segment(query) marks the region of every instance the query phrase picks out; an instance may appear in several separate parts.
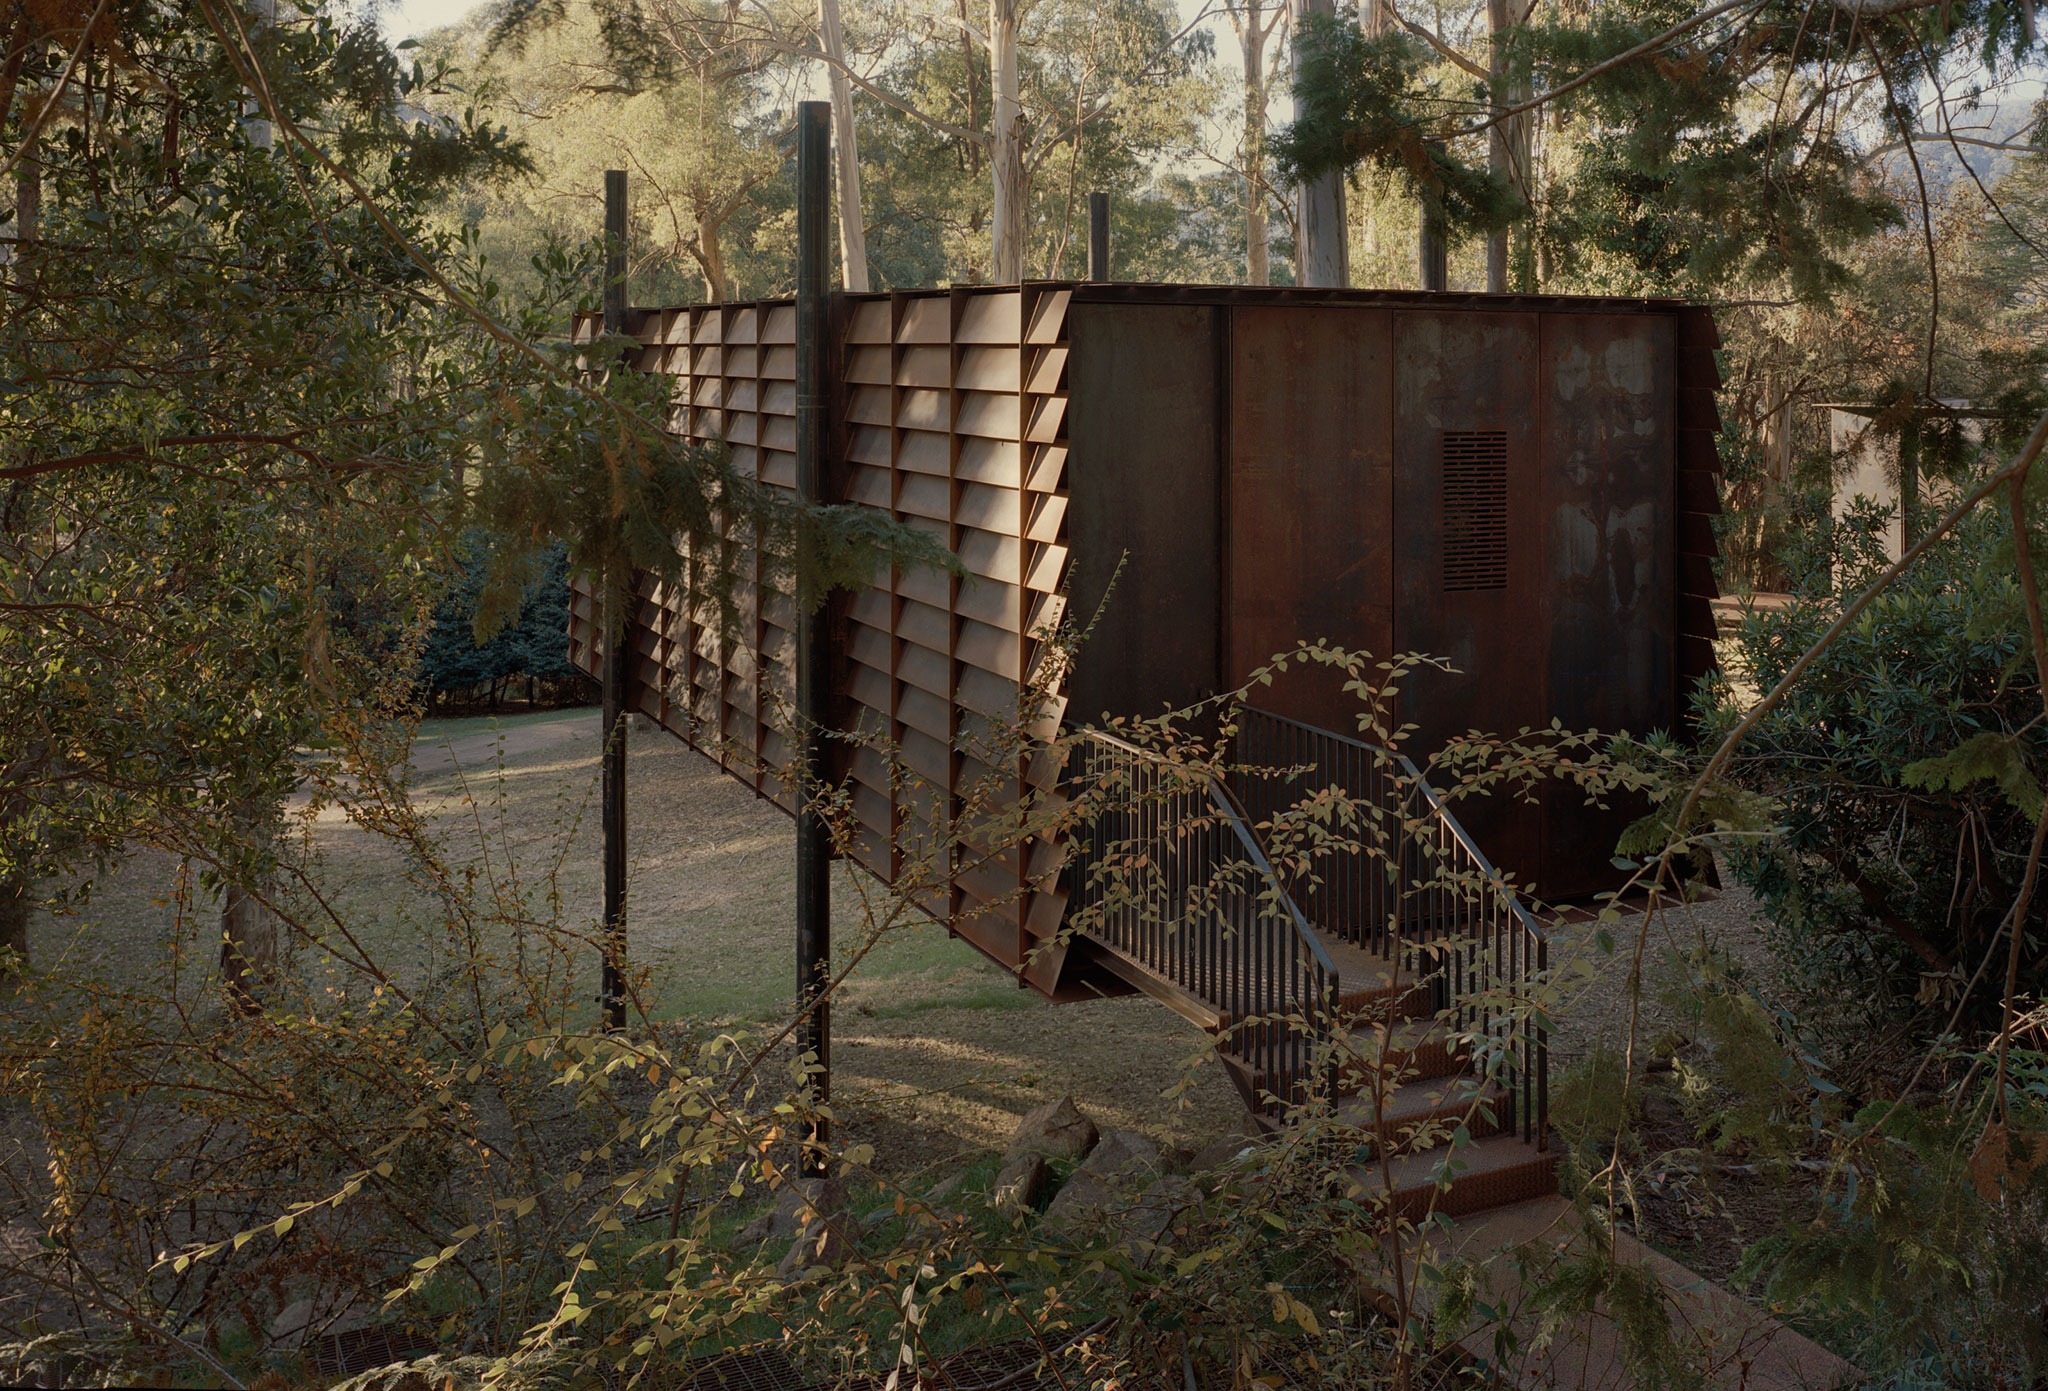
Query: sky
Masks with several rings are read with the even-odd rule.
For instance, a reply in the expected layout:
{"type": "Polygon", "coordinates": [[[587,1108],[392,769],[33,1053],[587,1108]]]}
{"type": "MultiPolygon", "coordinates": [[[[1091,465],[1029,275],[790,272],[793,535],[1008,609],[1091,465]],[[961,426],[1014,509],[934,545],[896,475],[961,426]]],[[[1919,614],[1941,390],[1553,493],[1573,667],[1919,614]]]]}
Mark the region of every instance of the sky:
{"type": "Polygon", "coordinates": [[[385,34],[391,41],[398,42],[456,22],[481,5],[485,0],[397,0],[383,7],[385,34]]]}

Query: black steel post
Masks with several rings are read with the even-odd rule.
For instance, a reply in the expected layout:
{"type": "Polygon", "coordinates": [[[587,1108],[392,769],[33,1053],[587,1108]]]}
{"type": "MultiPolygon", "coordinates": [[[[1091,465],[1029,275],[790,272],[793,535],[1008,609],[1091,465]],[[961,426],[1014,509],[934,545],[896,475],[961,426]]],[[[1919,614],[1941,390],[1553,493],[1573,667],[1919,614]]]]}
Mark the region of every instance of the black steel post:
{"type": "Polygon", "coordinates": [[[1109,196],[1104,192],[1091,192],[1088,197],[1089,209],[1089,241],[1088,280],[1095,282],[1107,282],[1110,278],[1109,196]]]}
{"type": "MultiPolygon", "coordinates": [[[[624,708],[630,640],[628,611],[632,596],[618,592],[615,580],[609,575],[599,578],[603,587],[602,746],[601,812],[603,867],[604,952],[599,999],[605,1029],[622,1030],[627,1019],[622,967],[626,949],[627,843],[627,725],[624,708]]],[[[626,172],[607,169],[604,177],[606,254],[603,293],[603,322],[606,335],[624,334],[626,327],[626,172]]]]}
{"type": "MultiPolygon", "coordinates": [[[[796,943],[799,1006],[804,1012],[799,1046],[816,1060],[813,1103],[822,1109],[830,1099],[830,1007],[823,992],[830,975],[830,836],[817,807],[825,771],[823,739],[829,693],[830,651],[828,616],[823,594],[799,604],[795,680],[800,782],[797,790],[796,943]]],[[[831,110],[829,102],[809,101],[798,106],[796,326],[796,472],[799,500],[808,507],[826,503],[823,450],[826,406],[825,349],[827,310],[831,110]]],[[[800,1164],[803,1173],[820,1176],[828,1170],[829,1121],[815,1112],[800,1164]]],[[[800,549],[799,571],[814,576],[817,568],[800,549]]],[[[808,525],[800,535],[799,548],[810,545],[808,525]]]]}

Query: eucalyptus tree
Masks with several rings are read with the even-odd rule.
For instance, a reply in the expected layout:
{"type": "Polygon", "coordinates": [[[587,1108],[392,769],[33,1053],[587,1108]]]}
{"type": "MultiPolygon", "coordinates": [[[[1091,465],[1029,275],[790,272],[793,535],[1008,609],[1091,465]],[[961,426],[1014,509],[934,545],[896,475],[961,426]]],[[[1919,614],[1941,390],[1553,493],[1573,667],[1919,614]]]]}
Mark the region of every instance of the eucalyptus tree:
{"type": "MultiPolygon", "coordinates": [[[[561,334],[569,312],[598,291],[597,267],[559,246],[535,253],[543,296],[510,303],[468,234],[434,229],[427,212],[450,189],[526,166],[520,146],[477,113],[433,115],[420,102],[460,80],[446,65],[402,62],[373,29],[314,5],[262,29],[227,0],[195,0],[190,7],[0,11],[9,46],[0,70],[0,176],[34,165],[41,206],[32,230],[17,202],[0,222],[11,255],[0,292],[0,702],[0,866],[11,946],[21,947],[25,900],[82,883],[72,872],[146,844],[188,855],[219,888],[262,896],[278,848],[265,830],[331,731],[407,717],[418,625],[337,622],[339,612],[424,613],[432,577],[473,522],[501,538],[483,595],[482,627],[517,609],[528,577],[556,543],[608,585],[674,559],[676,535],[711,536],[713,507],[749,518],[780,555],[808,516],[734,479],[719,452],[686,448],[667,435],[659,390],[636,373],[603,371],[612,346],[593,344],[581,364],[561,334]],[[269,124],[271,149],[248,138],[252,114],[269,124]]],[[[228,966],[262,966],[262,943],[229,943],[228,966]]],[[[856,570],[874,555],[855,544],[830,548],[856,570]]],[[[807,594],[830,577],[797,576],[807,594]]]]}
{"type": "Polygon", "coordinates": [[[866,159],[870,257],[877,267],[941,266],[937,279],[1002,282],[1033,274],[1074,273],[1082,257],[1086,192],[1106,188],[1124,203],[1156,193],[1162,164],[1195,148],[1197,125],[1219,98],[1207,30],[1179,23],[1141,0],[1088,5],[1072,0],[1042,0],[983,18],[969,6],[901,1],[866,11],[849,47],[865,61],[852,73],[866,159]]]}
{"type": "Polygon", "coordinates": [[[506,284],[528,294],[539,287],[528,258],[542,244],[583,242],[601,225],[600,170],[624,167],[632,177],[632,275],[639,292],[660,298],[716,301],[769,291],[785,280],[790,238],[775,225],[789,207],[784,180],[786,103],[777,99],[774,52],[725,44],[707,15],[674,13],[661,31],[632,27],[604,7],[580,4],[543,12],[524,10],[479,14],[423,40],[424,51],[465,71],[461,81],[424,100],[449,117],[471,106],[505,125],[526,147],[532,169],[520,177],[462,189],[443,212],[444,220],[478,226],[482,245],[506,284]]]}
{"type": "Polygon", "coordinates": [[[1287,7],[1279,0],[1224,0],[1225,12],[1238,43],[1242,74],[1240,135],[1237,152],[1241,180],[1246,246],[1244,277],[1247,284],[1265,285],[1271,282],[1268,212],[1272,191],[1268,181],[1267,145],[1269,130],[1268,110],[1270,86],[1286,34],[1287,7]]]}

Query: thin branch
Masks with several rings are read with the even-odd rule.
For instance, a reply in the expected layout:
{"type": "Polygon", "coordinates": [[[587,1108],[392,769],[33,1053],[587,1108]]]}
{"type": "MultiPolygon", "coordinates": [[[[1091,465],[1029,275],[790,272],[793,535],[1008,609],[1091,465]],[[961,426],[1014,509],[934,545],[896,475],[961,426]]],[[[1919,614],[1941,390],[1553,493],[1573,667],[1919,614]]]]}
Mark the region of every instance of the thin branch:
{"type": "MultiPolygon", "coordinates": [[[[2048,842],[2048,814],[2042,814],[2038,819],[2021,885],[2011,911],[2011,941],[2001,1006],[2003,1016],[1998,1039],[1994,1093],[1997,1115],[2008,1122],[2006,1091],[2010,1041],[2016,1022],[2015,998],[2025,939],[2025,915],[2038,883],[2044,847],[2048,842]]],[[[2044,716],[2048,718],[2048,624],[2044,624],[2040,593],[2031,553],[2031,536],[2025,508],[2026,476],[2016,475],[2009,485],[2009,504],[2015,551],[2015,563],[2026,612],[2030,640],[2044,716]]]]}
{"type": "MultiPolygon", "coordinates": [[[[34,121],[21,138],[19,146],[0,168],[0,182],[11,175],[33,149],[59,104],[58,98],[64,94],[100,20],[108,10],[111,0],[100,0],[95,9],[84,25],[77,45],[73,47],[56,85],[48,91],[34,121]]],[[[4,117],[5,111],[0,109],[0,117],[4,117]]]]}
{"type": "Polygon", "coordinates": [[[1600,62],[1556,86],[1516,104],[1490,113],[1487,119],[1464,129],[1451,132],[1453,136],[1483,134],[1500,121],[1542,107],[1588,83],[1607,72],[1656,51],[1722,15],[1746,8],[1760,14],[1764,0],[1725,0],[1720,4],[1700,13],[1623,52],[1600,62]]]}
{"type": "MultiPolygon", "coordinates": [[[[1052,152],[1109,109],[1115,101],[1135,84],[1126,82],[1108,91],[1065,126],[1057,128],[1039,142],[1039,148],[1025,160],[1027,170],[1035,171],[1052,152]]],[[[1193,31],[1218,13],[1216,0],[1210,0],[1177,31],[1147,55],[1139,67],[1140,73],[1148,72],[1152,64],[1168,54],[1193,31]]]]}
{"type": "Polygon", "coordinates": [[[1406,30],[1422,40],[1438,53],[1469,74],[1490,81],[1493,76],[1488,68],[1466,57],[1439,34],[1409,19],[1397,10],[1391,0],[1381,0],[1385,12],[1389,14],[1406,30]]]}
{"type": "Polygon", "coordinates": [[[1952,132],[1915,131],[1909,137],[1877,147],[1869,152],[1871,157],[1895,152],[1917,143],[1967,145],[1998,151],[2021,153],[2040,153],[2040,147],[2029,142],[1989,140],[1959,135],[1952,132]]]}

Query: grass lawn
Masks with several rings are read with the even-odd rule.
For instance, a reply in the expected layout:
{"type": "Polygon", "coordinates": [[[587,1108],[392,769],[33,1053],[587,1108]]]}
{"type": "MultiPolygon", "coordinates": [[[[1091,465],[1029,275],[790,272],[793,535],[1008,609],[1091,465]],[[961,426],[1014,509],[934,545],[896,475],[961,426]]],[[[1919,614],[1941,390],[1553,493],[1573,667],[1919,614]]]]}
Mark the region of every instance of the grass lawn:
{"type": "MultiPolygon", "coordinates": [[[[968,1149],[1001,1148],[1021,1113],[1068,1093],[1102,1123],[1146,1131],[1168,1143],[1199,1145],[1243,1125],[1242,1107],[1215,1065],[1202,1065],[1185,1098],[1167,1099],[1192,1060],[1208,1055],[1207,1036],[1143,998],[1052,1007],[938,925],[913,917],[868,955],[845,988],[835,1015],[835,1093],[850,1116],[847,1128],[916,1170],[968,1149]]],[[[691,1016],[741,1028],[784,1020],[794,1004],[794,825],[790,818],[667,733],[640,722],[633,732],[629,762],[629,956],[650,971],[648,1011],[657,1018],[691,1016]]],[[[584,709],[424,722],[414,748],[412,794],[453,874],[474,874],[484,890],[539,917],[558,895],[560,923],[595,938],[600,908],[597,712],[584,709]]],[[[401,979],[422,980],[454,949],[444,903],[397,847],[328,809],[302,819],[301,846],[338,918],[401,979]]],[[[91,965],[113,980],[176,968],[182,992],[212,989],[209,950],[170,960],[180,866],[168,856],[140,852],[103,880],[83,913],[33,925],[36,964],[91,965]]],[[[859,892],[879,889],[844,864],[834,874],[835,942],[845,947],[860,934],[859,892]]],[[[593,1017],[599,956],[594,946],[579,953],[560,989],[593,1017]]],[[[210,922],[206,895],[191,890],[191,916],[210,922]]],[[[316,976],[325,969],[315,955],[301,955],[298,967],[316,976]]]]}

